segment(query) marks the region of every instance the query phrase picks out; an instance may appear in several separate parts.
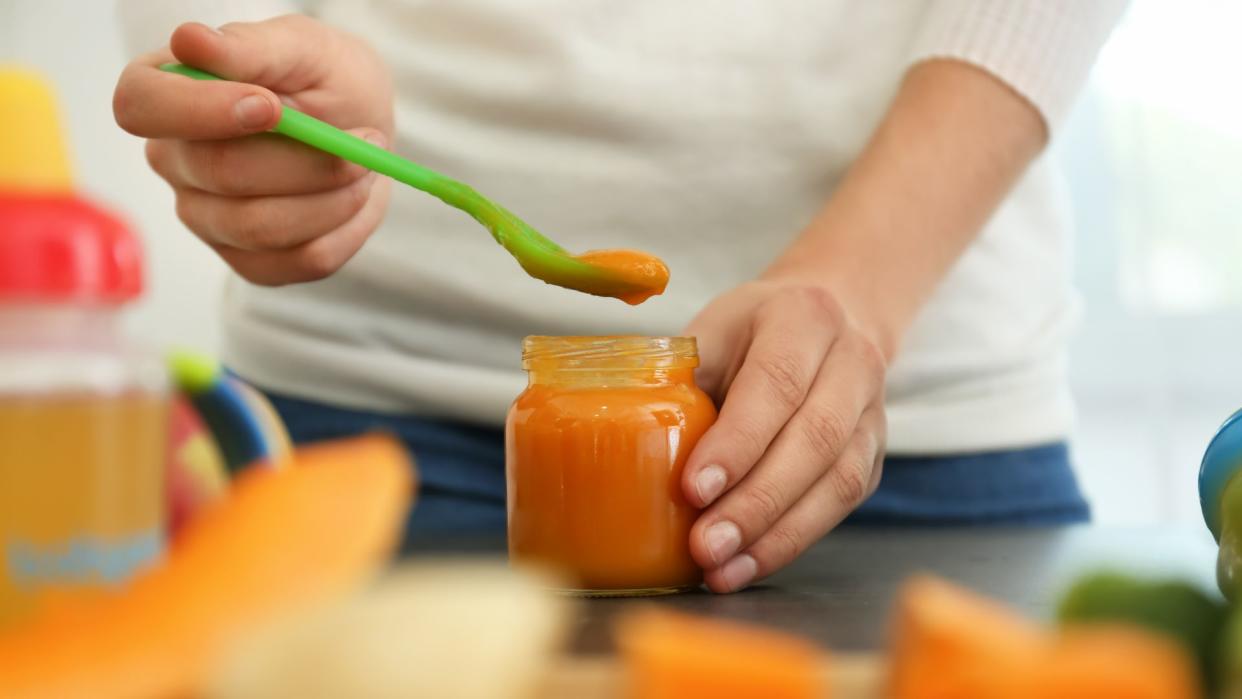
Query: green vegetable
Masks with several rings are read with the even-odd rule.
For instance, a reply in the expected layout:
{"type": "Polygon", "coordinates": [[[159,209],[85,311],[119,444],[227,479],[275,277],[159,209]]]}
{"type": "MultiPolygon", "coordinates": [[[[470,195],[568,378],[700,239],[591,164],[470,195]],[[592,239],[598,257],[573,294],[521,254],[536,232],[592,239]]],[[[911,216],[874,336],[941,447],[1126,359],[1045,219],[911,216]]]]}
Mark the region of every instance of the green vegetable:
{"type": "Polygon", "coordinates": [[[1227,599],[1234,602],[1238,601],[1238,589],[1242,581],[1242,480],[1236,473],[1225,488],[1220,500],[1220,520],[1218,540],[1219,550],[1217,565],[1217,581],[1220,589],[1227,599]]]}
{"type": "MultiPolygon", "coordinates": [[[[1058,620],[1061,625],[1100,622],[1119,622],[1136,624],[1167,635],[1183,643],[1198,661],[1205,687],[1215,688],[1226,665],[1226,649],[1221,642],[1229,612],[1224,603],[1210,597],[1194,586],[1175,580],[1144,580],[1113,572],[1099,572],[1079,579],[1064,596],[1058,610],[1058,620]]],[[[1242,656],[1231,652],[1228,657],[1236,657],[1242,662],[1242,656]]],[[[1242,627],[1235,636],[1242,642],[1242,627]]],[[[1233,645],[1237,650],[1242,650],[1242,645],[1233,645]]]]}
{"type": "Polygon", "coordinates": [[[1219,696],[1225,699],[1242,699],[1242,610],[1235,609],[1230,612],[1222,630],[1220,664],[1220,684],[1222,691],[1219,696]]]}

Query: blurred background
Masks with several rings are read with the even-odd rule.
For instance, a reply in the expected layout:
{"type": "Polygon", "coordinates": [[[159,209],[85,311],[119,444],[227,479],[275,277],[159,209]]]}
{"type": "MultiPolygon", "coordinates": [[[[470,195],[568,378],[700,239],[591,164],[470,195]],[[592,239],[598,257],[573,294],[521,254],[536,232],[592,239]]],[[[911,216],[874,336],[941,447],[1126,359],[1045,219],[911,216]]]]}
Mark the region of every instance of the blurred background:
{"type": "MultiPolygon", "coordinates": [[[[1070,358],[1080,414],[1074,445],[1079,472],[1100,524],[1200,524],[1194,476],[1205,445],[1221,422],[1242,404],[1242,181],[1242,92],[1236,89],[1242,49],[1234,34],[1242,22],[1242,3],[1232,0],[1136,0],[1103,52],[1089,86],[1071,120],[1058,136],[1053,155],[1063,161],[1075,200],[1078,221],[1076,273],[1087,309],[1070,358]]],[[[0,5],[0,61],[15,61],[45,71],[59,88],[80,187],[91,196],[129,217],[146,239],[151,292],[129,318],[130,334],[160,346],[185,346],[213,352],[219,347],[217,314],[226,267],[178,223],[170,190],[146,168],[141,142],[114,126],[110,94],[126,58],[114,17],[114,2],[71,0],[1,0],[0,5]]]]}

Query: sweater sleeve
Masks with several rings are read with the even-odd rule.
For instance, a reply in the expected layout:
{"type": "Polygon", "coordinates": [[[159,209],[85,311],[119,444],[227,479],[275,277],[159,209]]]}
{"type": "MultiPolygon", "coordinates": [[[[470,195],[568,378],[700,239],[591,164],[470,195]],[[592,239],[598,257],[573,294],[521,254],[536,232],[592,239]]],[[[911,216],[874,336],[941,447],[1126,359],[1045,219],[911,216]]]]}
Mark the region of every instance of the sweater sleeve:
{"type": "Polygon", "coordinates": [[[1052,133],[1060,126],[1085,82],[1100,49],[1125,10],[1129,0],[931,0],[912,45],[911,63],[934,58],[953,58],[979,66],[1009,85],[1037,108],[1052,133]]]}
{"type": "Polygon", "coordinates": [[[157,49],[166,44],[173,30],[184,22],[195,21],[214,26],[236,21],[256,21],[285,14],[308,11],[313,3],[296,0],[162,0],[155,2],[148,0],[117,0],[116,7],[118,25],[122,33],[123,44],[128,56],[134,56],[157,49]]]}

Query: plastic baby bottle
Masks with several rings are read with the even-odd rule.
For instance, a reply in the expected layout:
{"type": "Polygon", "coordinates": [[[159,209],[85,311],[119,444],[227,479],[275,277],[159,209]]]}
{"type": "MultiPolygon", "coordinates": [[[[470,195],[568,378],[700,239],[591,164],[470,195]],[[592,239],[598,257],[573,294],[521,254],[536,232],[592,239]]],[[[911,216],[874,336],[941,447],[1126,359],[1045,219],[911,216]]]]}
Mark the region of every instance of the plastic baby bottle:
{"type": "Polygon", "coordinates": [[[122,341],[119,322],[122,308],[142,293],[142,265],[139,243],[123,222],[74,194],[54,103],[45,82],[32,73],[0,67],[0,626],[25,613],[47,596],[119,584],[161,555],[164,537],[164,474],[168,390],[164,363],[157,355],[135,351],[122,341]]]}

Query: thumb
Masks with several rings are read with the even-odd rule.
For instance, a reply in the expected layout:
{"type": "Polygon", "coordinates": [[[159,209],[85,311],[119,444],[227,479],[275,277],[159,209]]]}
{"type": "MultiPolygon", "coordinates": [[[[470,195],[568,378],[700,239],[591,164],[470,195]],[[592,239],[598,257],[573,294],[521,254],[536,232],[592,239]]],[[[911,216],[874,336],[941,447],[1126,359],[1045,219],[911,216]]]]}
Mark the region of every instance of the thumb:
{"type": "Polygon", "coordinates": [[[696,339],[699,358],[699,366],[695,372],[695,384],[719,405],[722,401],[729,382],[731,382],[739,348],[737,343],[728,341],[729,336],[725,329],[711,318],[696,317],[680,334],[696,339]]]}
{"type": "Polygon", "coordinates": [[[325,48],[337,39],[336,35],[324,25],[304,15],[287,15],[259,22],[226,24],[217,30],[199,23],[186,23],[177,28],[170,39],[170,48],[175,57],[184,64],[210,72],[224,79],[263,86],[279,93],[293,93],[317,84],[326,72],[325,48]]]}

